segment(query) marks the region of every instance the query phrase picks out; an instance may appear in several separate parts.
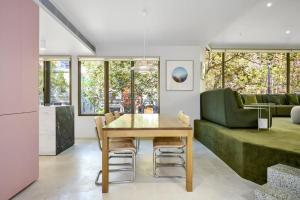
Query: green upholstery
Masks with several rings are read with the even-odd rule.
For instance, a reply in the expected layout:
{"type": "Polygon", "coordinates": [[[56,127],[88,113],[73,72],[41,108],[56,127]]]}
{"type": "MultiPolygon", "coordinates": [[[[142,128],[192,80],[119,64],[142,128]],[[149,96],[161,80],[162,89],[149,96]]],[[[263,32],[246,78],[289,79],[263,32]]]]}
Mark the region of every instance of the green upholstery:
{"type": "Polygon", "coordinates": [[[234,94],[239,108],[243,108],[244,106],[244,105],[241,95],[236,91],[234,91],[234,94]]]}
{"type": "Polygon", "coordinates": [[[299,100],[297,95],[295,94],[286,94],[287,100],[288,105],[299,105],[299,100]]]}
{"type": "Polygon", "coordinates": [[[268,95],[269,97],[269,103],[275,103],[277,105],[287,105],[287,103],[286,96],[283,94],[272,94],[268,95]]]}
{"type": "Polygon", "coordinates": [[[263,184],[266,182],[267,174],[267,168],[273,165],[280,163],[300,168],[300,126],[291,122],[289,118],[274,118],[274,124],[270,131],[258,131],[254,129],[230,129],[208,121],[206,120],[195,120],[194,129],[195,138],[206,146],[226,163],[243,178],[250,180],[259,184],[263,184]]]}
{"type": "Polygon", "coordinates": [[[244,95],[244,104],[248,105],[258,103],[256,96],[257,95],[244,95]]]}
{"type": "MultiPolygon", "coordinates": [[[[257,128],[258,124],[257,120],[258,118],[258,111],[256,110],[244,109],[239,107],[236,97],[233,91],[229,88],[220,89],[203,92],[200,97],[201,101],[201,115],[202,119],[205,119],[212,122],[231,128],[257,128]]],[[[266,119],[269,113],[263,109],[262,114],[266,119]]],[[[272,124],[272,121],[269,123],[272,124]]]]}
{"type": "MultiPolygon", "coordinates": [[[[280,106],[275,108],[271,108],[271,112],[273,117],[290,117],[290,113],[293,106],[296,105],[297,101],[299,102],[300,96],[300,95],[293,94],[295,95],[290,95],[293,97],[289,97],[290,94],[266,94],[260,95],[262,94],[259,94],[255,95],[258,103],[273,103],[277,105],[283,105],[285,106],[280,106]],[[293,98],[293,103],[288,103],[290,102],[289,98],[293,98]]],[[[241,94],[242,98],[245,99],[251,96],[253,97],[254,95],[241,94]]]]}

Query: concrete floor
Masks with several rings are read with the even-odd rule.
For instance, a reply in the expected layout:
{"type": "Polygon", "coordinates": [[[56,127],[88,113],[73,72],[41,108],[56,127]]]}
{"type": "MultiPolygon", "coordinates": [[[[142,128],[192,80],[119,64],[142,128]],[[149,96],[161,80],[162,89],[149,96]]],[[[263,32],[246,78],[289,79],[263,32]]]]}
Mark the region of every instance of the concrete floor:
{"type": "MultiPolygon", "coordinates": [[[[150,200],[158,199],[169,200],[179,199],[190,200],[229,200],[254,199],[253,190],[259,186],[240,177],[222,161],[201,144],[195,140],[194,145],[194,191],[190,193],[185,191],[185,179],[157,179],[152,177],[152,145],[151,140],[143,140],[141,143],[141,150],[137,157],[137,175],[135,183],[118,184],[110,185],[110,193],[101,195],[101,186],[96,186],[94,182],[100,163],[100,157],[98,145],[96,140],[77,140],[74,146],[57,156],[40,156],[40,179],[14,198],[14,200],[63,200],[67,199],[74,200],[96,199],[113,200],[133,200],[137,199],[150,200]]],[[[172,168],[171,172],[182,173],[181,169],[176,169],[172,168]]]]}

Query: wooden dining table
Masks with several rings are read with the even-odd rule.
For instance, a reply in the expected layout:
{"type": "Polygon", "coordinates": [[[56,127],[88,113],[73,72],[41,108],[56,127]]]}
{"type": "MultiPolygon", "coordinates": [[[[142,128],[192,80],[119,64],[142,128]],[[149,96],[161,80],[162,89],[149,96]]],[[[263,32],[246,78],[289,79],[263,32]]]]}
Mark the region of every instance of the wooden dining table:
{"type": "Polygon", "coordinates": [[[193,179],[193,151],[192,147],[193,137],[192,126],[185,124],[179,120],[177,118],[159,114],[125,114],[120,117],[109,124],[103,127],[102,132],[103,139],[102,144],[102,193],[107,193],[109,190],[109,167],[108,163],[109,155],[109,138],[132,137],[142,138],[165,137],[181,137],[186,138],[186,190],[191,193],[193,189],[193,179]]]}

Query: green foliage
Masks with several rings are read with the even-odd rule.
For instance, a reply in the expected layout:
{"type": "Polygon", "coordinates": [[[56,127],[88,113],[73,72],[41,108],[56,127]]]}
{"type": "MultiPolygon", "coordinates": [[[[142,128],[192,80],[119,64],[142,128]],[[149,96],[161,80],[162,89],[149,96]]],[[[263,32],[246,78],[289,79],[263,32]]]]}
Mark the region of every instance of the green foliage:
{"type": "Polygon", "coordinates": [[[290,78],[290,92],[292,93],[296,92],[300,92],[300,53],[291,53],[291,59],[290,78]]]}
{"type": "MultiPolygon", "coordinates": [[[[269,52],[265,53],[255,52],[225,52],[225,62],[224,75],[225,87],[229,87],[242,93],[256,94],[259,93],[261,94],[270,92],[271,93],[286,93],[286,53],[275,53],[269,52]]],[[[222,72],[222,52],[206,52],[206,67],[205,82],[207,90],[221,88],[222,72]]]]}
{"type": "Polygon", "coordinates": [[[81,64],[81,74],[82,72],[81,79],[81,97],[82,99],[86,99],[92,106],[94,110],[92,110],[96,113],[104,114],[104,63],[101,61],[82,61],[81,64]]]}

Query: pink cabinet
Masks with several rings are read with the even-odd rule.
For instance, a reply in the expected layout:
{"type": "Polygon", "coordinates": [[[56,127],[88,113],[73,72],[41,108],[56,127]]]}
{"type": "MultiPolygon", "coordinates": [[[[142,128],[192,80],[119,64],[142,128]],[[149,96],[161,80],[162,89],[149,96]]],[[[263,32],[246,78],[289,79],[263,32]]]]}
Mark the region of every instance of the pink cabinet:
{"type": "Polygon", "coordinates": [[[38,7],[30,0],[1,0],[0,5],[0,25],[1,29],[0,34],[0,109],[0,115],[7,114],[37,111],[38,107],[38,45],[39,39],[38,18],[39,20],[38,11],[38,7]]]}
{"type": "Polygon", "coordinates": [[[12,197],[38,178],[38,107],[38,51],[39,31],[38,22],[39,18],[37,5],[31,0],[1,0],[0,3],[0,156],[0,200],[7,199],[12,197]]]}
{"type": "Polygon", "coordinates": [[[38,120],[37,111],[32,113],[27,113],[23,114],[11,115],[0,116],[0,128],[1,126],[0,135],[0,150],[1,154],[0,161],[1,165],[0,166],[0,199],[8,199],[38,178],[38,124],[38,120]]]}

